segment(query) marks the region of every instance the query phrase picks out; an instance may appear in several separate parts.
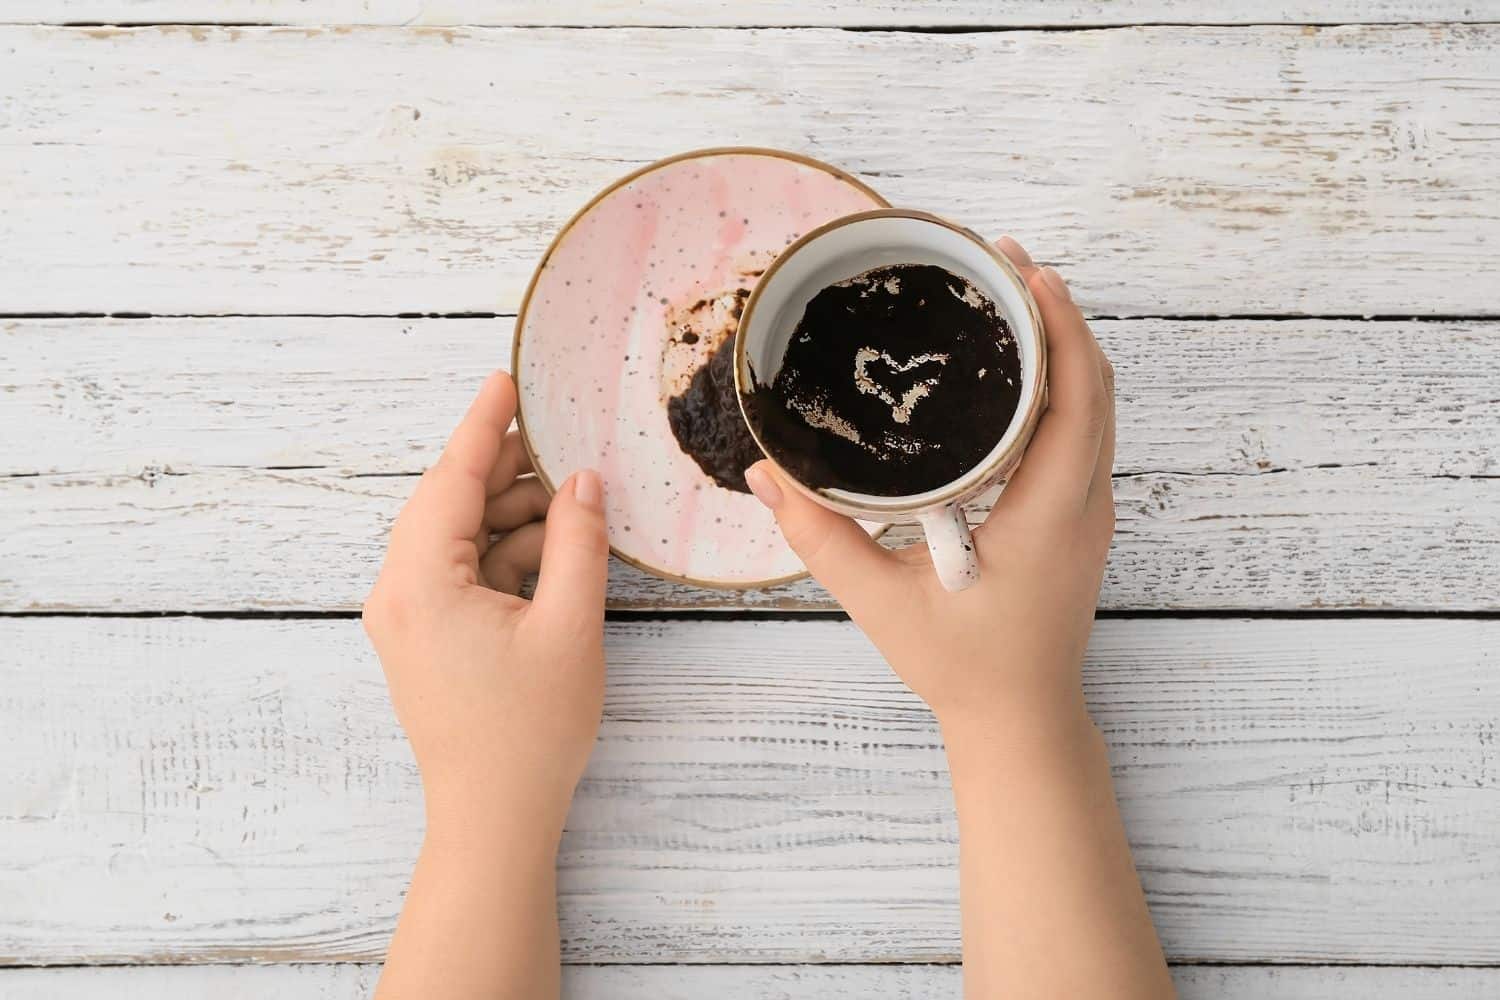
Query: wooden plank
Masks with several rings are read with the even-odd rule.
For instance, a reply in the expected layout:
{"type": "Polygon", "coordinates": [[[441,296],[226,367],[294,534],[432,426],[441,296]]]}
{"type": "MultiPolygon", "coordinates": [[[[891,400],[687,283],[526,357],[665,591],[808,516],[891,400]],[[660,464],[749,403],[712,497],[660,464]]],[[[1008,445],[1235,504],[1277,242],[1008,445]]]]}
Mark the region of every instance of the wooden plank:
{"type": "Polygon", "coordinates": [[[312,313],[511,311],[545,243],[587,197],[624,172],[666,154],[709,144],[748,143],[798,149],[861,173],[894,201],[939,210],[993,235],[1012,230],[1067,272],[1085,306],[1106,315],[1215,314],[1494,315],[1497,305],[1481,277],[1500,237],[1499,25],[1122,29],[1118,31],[953,33],[610,29],[0,28],[0,85],[6,122],[0,188],[10,193],[0,225],[0,309],[7,312],[312,313]]]}
{"type": "MultiPolygon", "coordinates": [[[[357,610],[381,560],[389,523],[415,482],[411,477],[345,477],[320,473],[219,471],[181,476],[150,470],[136,477],[31,477],[6,480],[0,498],[0,520],[25,527],[0,538],[0,610],[357,610]]],[[[1460,581],[1489,579],[1500,568],[1493,533],[1500,506],[1492,480],[1386,480],[1365,468],[1246,477],[1137,476],[1118,481],[1119,526],[1102,599],[1104,608],[1233,608],[1380,607],[1463,611],[1494,609],[1496,595],[1460,581]]],[[[827,610],[834,608],[824,591],[805,581],[761,591],[738,593],[682,588],[616,563],[612,568],[611,605],[618,608],[827,610]]],[[[914,541],[915,530],[907,526],[890,534],[892,545],[914,541]]]]}
{"type": "MultiPolygon", "coordinates": [[[[32,476],[1,479],[0,611],[357,610],[378,570],[391,521],[417,480],[410,476],[347,476],[325,471],[208,470],[182,475],[152,468],[134,476],[32,476]]],[[[1286,609],[1369,608],[1462,611],[1500,610],[1500,596],[1481,582],[1500,576],[1500,479],[1389,478],[1371,466],[1248,475],[1136,474],[1116,480],[1117,530],[1101,599],[1104,609],[1286,609]]],[[[826,592],[807,580],[759,591],[710,591],[668,583],[616,562],[611,567],[610,606],[622,609],[710,609],[835,610],[826,592]]],[[[890,531],[888,544],[907,544],[919,537],[911,525],[890,531]]]]}
{"type": "Polygon", "coordinates": [[[1377,23],[1496,20],[1500,10],[1494,3],[1471,0],[1323,0],[1285,0],[1248,7],[1195,0],[1113,0],[1105,5],[1092,0],[949,0],[937,5],[927,0],[815,0],[759,0],[754,4],[704,3],[699,0],[658,0],[647,5],[634,0],[592,0],[562,4],[541,0],[355,0],[220,0],[210,5],[190,0],[13,0],[4,13],[5,21],[23,23],[180,23],[470,25],[850,26],[1014,27],[1063,26],[1074,27],[1149,24],[1377,23]]]}
{"type": "Polygon", "coordinates": [[[1334,997],[1376,1000],[1482,1000],[1500,995],[1500,969],[1422,968],[1257,967],[1241,968],[1177,967],[1172,970],[1181,1000],[1222,998],[1226,1000],[1327,1000],[1334,997]]]}
{"type": "MultiPolygon", "coordinates": [[[[388,524],[485,372],[508,356],[507,320],[279,319],[9,321],[0,325],[7,372],[0,387],[0,425],[14,428],[0,464],[0,519],[13,528],[0,541],[0,610],[356,609],[378,565],[388,524]]],[[[1500,513],[1495,481],[1500,424],[1492,374],[1500,363],[1495,324],[1140,320],[1095,323],[1120,375],[1119,531],[1103,601],[1108,609],[1376,607],[1476,610],[1497,608],[1495,595],[1466,583],[1500,572],[1495,529],[1500,513]]],[[[829,608],[827,595],[809,582],[744,595],[671,585],[619,564],[611,596],[618,608],[829,608]]],[[[907,527],[891,534],[893,545],[916,538],[907,527]]]]}
{"type": "MultiPolygon", "coordinates": [[[[937,996],[958,997],[962,970],[950,965],[678,966],[567,966],[563,973],[563,996],[569,1000],[698,1000],[708,996],[731,1000],[923,1000],[937,996]]],[[[158,966],[0,970],[0,990],[11,1000],[116,1000],[120,997],[150,997],[154,1000],[261,1000],[268,995],[295,1000],[362,1000],[372,994],[379,966],[306,964],[271,966],[158,966]]],[[[1314,967],[1177,967],[1172,970],[1181,1000],[1324,1000],[1331,996],[1386,1000],[1491,1000],[1500,990],[1500,970],[1482,968],[1314,967]]]]}
{"type": "MultiPolygon", "coordinates": [[[[381,955],[421,833],[418,779],[356,621],[43,618],[0,621],[0,752],[9,777],[0,793],[1,964],[369,960],[381,955]]],[[[1153,912],[1170,956],[1186,961],[1493,964],[1500,959],[1500,805],[1495,713],[1500,622],[1445,620],[1124,620],[1100,622],[1090,651],[1086,690],[1112,749],[1119,794],[1153,912]]],[[[942,750],[933,721],[846,622],[615,623],[609,627],[610,686],[602,738],[570,818],[560,863],[564,952],[575,962],[951,961],[958,956],[954,827],[942,750]]]]}
{"type": "MultiPolygon", "coordinates": [[[[356,473],[419,473],[435,456],[485,373],[509,363],[512,318],[458,320],[357,318],[72,319],[0,321],[0,425],[18,429],[0,449],[0,473],[135,474],[150,466],[185,472],[214,467],[326,467],[356,473]]],[[[1095,332],[1114,362],[1118,377],[1119,473],[1249,474],[1333,464],[1376,466],[1384,476],[1490,475],[1500,471],[1500,322],[1389,322],[1096,320],[1095,332]]]]}

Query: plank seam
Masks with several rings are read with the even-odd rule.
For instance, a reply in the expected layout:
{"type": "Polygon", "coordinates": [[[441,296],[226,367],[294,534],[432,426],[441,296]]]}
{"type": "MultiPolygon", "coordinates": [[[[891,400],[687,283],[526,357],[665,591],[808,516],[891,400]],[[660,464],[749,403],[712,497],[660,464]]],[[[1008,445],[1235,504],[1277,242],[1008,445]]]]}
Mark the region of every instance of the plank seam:
{"type": "MultiPolygon", "coordinates": [[[[1144,28],[1260,30],[1270,28],[1316,27],[1332,29],[1350,27],[1387,27],[1391,28],[1414,27],[1482,26],[1500,23],[1492,20],[1468,21],[1415,20],[1403,21],[1310,21],[1216,22],[1212,21],[1178,22],[1157,20],[1115,24],[1074,25],[1055,23],[1042,23],[1027,25],[837,25],[838,30],[863,33],[956,34],[988,34],[1024,31],[1063,34],[1125,30],[1144,28]]],[[[799,28],[832,26],[802,25],[782,26],[799,28]]]]}
{"type": "MultiPolygon", "coordinates": [[[[307,464],[280,465],[196,464],[186,469],[176,469],[168,465],[148,465],[133,476],[149,483],[162,476],[181,478],[196,474],[228,471],[251,472],[321,472],[336,473],[343,479],[419,478],[424,469],[364,472],[347,471],[347,466],[307,464]]],[[[1213,471],[1154,469],[1112,472],[1111,478],[1118,481],[1153,477],[1170,476],[1184,479],[1255,478],[1309,471],[1335,470],[1349,468],[1380,468],[1380,462],[1369,461],[1352,463],[1324,462],[1294,467],[1274,466],[1246,471],[1224,470],[1213,471]]],[[[115,479],[128,474],[98,470],[78,469],[72,470],[0,472],[0,481],[12,479],[46,479],[92,477],[115,479]]],[[[1468,480],[1483,481],[1500,479],[1500,473],[1415,473],[1399,475],[1401,479],[1419,480],[1426,479],[1455,481],[1468,480]]]]}
{"type": "Polygon", "coordinates": [[[413,312],[379,313],[247,313],[240,312],[204,313],[98,312],[34,311],[30,312],[0,312],[0,320],[56,320],[89,319],[140,320],[167,319],[287,319],[293,318],[328,319],[357,318],[382,319],[515,319],[514,313],[472,312],[413,312]]]}
{"type": "MultiPolygon", "coordinates": [[[[48,311],[11,312],[0,311],[0,321],[99,319],[125,320],[186,319],[389,319],[514,320],[517,314],[502,312],[475,312],[317,313],[303,312],[281,313],[257,313],[235,312],[207,313],[48,311]]],[[[1180,322],[1303,322],[1314,321],[1386,323],[1430,323],[1435,324],[1500,322],[1500,313],[1402,314],[1306,313],[1162,313],[1118,314],[1086,313],[1088,320],[1104,322],[1165,321],[1180,322]]]]}
{"type": "Polygon", "coordinates": [[[1195,21],[1143,21],[1115,24],[1067,24],[1052,22],[1000,25],[851,24],[843,25],[811,23],[675,24],[602,23],[585,25],[564,23],[465,23],[434,25],[350,22],[305,23],[288,21],[174,21],[146,22],[72,21],[0,21],[0,27],[139,30],[191,28],[311,28],[315,30],[347,28],[379,30],[436,27],[446,30],[589,31],[647,30],[652,31],[836,31],[859,33],[931,34],[997,34],[1023,32],[1066,34],[1144,29],[1228,29],[1384,27],[1393,28],[1466,26],[1491,26],[1500,24],[1497,20],[1361,20],[1327,21],[1301,20],[1249,22],[1195,21]]]}
{"type": "MultiPolygon", "coordinates": [[[[1395,620],[1500,621],[1500,610],[1377,609],[1373,608],[1272,610],[1224,608],[1196,609],[1111,609],[1096,610],[1095,620],[1199,620],[1288,621],[1395,620]]],[[[91,611],[47,609],[0,611],[0,619],[161,619],[318,621],[323,620],[360,620],[360,610],[175,610],[91,611]]],[[[803,610],[759,610],[740,608],[667,610],[627,609],[607,609],[606,620],[617,623],[646,623],[684,621],[753,622],[850,620],[844,611],[810,608],[803,610]]]]}
{"type": "MultiPolygon", "coordinates": [[[[940,969],[961,966],[961,960],[922,962],[822,962],[810,959],[806,961],[722,962],[562,962],[564,966],[575,968],[704,968],[737,969],[817,967],[821,969],[854,969],[875,967],[926,968],[940,969]]],[[[1334,961],[1216,960],[1172,959],[1166,964],[1175,968],[1223,968],[1246,969],[1276,968],[1352,970],[1357,969],[1483,970],[1500,968],[1500,963],[1416,963],[1340,962],[1334,961]]],[[[384,963],[368,959],[326,960],[311,959],[274,962],[231,961],[197,962],[121,962],[117,961],[49,963],[44,964],[0,963],[0,971],[38,969],[217,968],[236,968],[294,966],[372,966],[384,963]]]]}

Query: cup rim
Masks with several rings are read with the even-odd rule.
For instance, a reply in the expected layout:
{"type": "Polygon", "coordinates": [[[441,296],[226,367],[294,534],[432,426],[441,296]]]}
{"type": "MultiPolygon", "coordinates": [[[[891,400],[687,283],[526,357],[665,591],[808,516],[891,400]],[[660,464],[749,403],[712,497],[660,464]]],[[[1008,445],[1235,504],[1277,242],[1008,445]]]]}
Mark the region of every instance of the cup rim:
{"type": "Polygon", "coordinates": [[[1025,281],[1013,263],[999,249],[971,229],[929,212],[917,209],[890,207],[844,215],[809,231],[784,249],[761,275],[743,309],[735,332],[734,371],[736,398],[743,418],[757,447],[789,483],[818,501],[857,517],[888,517],[912,514],[959,502],[993,483],[1026,447],[1046,405],[1047,349],[1045,332],[1039,309],[1025,281]],[[994,260],[1003,276],[1013,284],[1026,307],[1036,358],[1037,391],[1033,392],[1026,413],[1011,416],[1013,422],[1019,418],[1021,430],[1005,450],[990,453],[985,460],[938,489],[891,497],[886,504],[833,496],[826,488],[809,487],[788,471],[768,450],[744,404],[749,377],[745,335],[763,293],[782,266],[810,243],[842,227],[879,218],[903,218],[940,226],[978,245],[994,260]],[[967,483],[976,471],[980,474],[967,483]]]}

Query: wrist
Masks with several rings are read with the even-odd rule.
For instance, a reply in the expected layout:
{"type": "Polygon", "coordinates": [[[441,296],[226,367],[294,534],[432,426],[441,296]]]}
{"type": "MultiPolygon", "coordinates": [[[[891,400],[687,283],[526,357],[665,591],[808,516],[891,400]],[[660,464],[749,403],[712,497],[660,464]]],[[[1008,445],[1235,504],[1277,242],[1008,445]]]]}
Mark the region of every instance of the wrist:
{"type": "Polygon", "coordinates": [[[418,866],[425,873],[428,881],[451,886],[452,891],[485,896],[494,899],[509,899],[518,894],[528,895],[555,884],[559,842],[532,824],[516,824],[508,826],[456,826],[443,824],[429,826],[423,839],[418,866]]]}
{"type": "Polygon", "coordinates": [[[1072,757],[1099,739],[1098,731],[1089,715],[1080,687],[1015,700],[1002,707],[978,710],[971,706],[947,710],[937,715],[954,779],[970,771],[1012,764],[1032,767],[1054,760],[1072,757]]]}
{"type": "Polygon", "coordinates": [[[512,846],[529,851],[542,850],[555,854],[561,837],[571,799],[571,791],[548,787],[497,787],[477,781],[452,784],[426,783],[424,789],[427,825],[426,842],[450,849],[495,850],[498,845],[512,846]]]}

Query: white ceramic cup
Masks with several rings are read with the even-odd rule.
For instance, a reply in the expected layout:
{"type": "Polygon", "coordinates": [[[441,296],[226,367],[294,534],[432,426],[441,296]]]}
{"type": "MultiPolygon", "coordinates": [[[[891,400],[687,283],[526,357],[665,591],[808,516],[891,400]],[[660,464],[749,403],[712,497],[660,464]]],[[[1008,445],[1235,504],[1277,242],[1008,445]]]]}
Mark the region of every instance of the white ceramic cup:
{"type": "Polygon", "coordinates": [[[777,462],[747,415],[747,423],[761,450],[773,461],[785,480],[823,506],[858,519],[887,523],[915,517],[922,525],[939,581],[950,591],[963,590],[978,580],[980,568],[963,505],[1007,477],[1018,463],[1045,406],[1046,356],[1044,331],[1038,309],[1023,279],[1005,256],[974,232],[922,211],[883,209],[842,217],[809,232],[784,250],[767,270],[745,305],[736,334],[735,377],[741,404],[756,382],[769,385],[780,369],[788,343],[810,300],[822,289],[876,267],[898,264],[932,264],[965,278],[992,299],[1014,334],[1020,356],[1022,383],[1017,409],[1003,435],[983,460],[949,483],[915,495],[883,496],[805,485],[777,462]]]}

